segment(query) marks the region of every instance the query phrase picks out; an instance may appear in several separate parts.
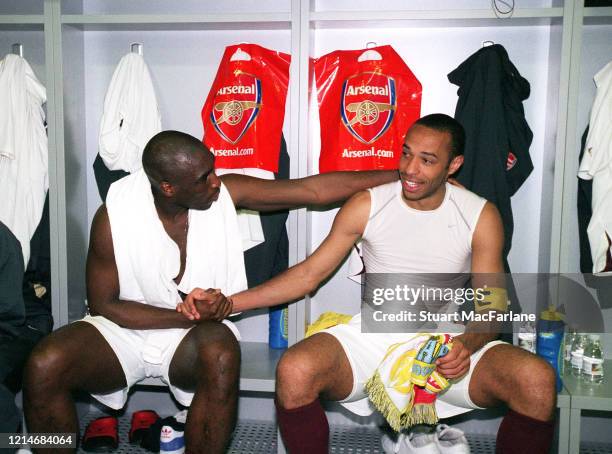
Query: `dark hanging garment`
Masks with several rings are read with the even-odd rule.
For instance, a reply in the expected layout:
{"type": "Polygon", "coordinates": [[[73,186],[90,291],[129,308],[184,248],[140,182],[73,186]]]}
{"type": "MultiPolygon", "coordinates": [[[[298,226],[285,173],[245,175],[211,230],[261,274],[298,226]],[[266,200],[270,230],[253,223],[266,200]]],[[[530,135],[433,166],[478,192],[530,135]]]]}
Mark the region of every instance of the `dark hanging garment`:
{"type": "Polygon", "coordinates": [[[25,311],[22,292],[22,284],[24,272],[24,268],[22,251],[20,243],[8,227],[0,221],[0,339],[17,337],[25,323],[25,311]]]}
{"type": "Polygon", "coordinates": [[[510,198],[521,186],[534,168],[529,153],[529,147],[532,141],[533,135],[525,119],[522,102],[530,96],[530,84],[521,76],[510,60],[504,47],[497,44],[480,49],[447,76],[449,81],[458,86],[458,101],[454,117],[465,127],[466,139],[464,163],[458,174],[458,179],[465,187],[495,204],[500,212],[504,226],[505,243],[504,248],[504,260],[506,260],[511,247],[513,230],[513,219],[510,198]]]}
{"type": "MultiPolygon", "coordinates": [[[[580,271],[583,273],[593,273],[593,265],[591,251],[587,231],[592,215],[592,184],[593,180],[586,180],[578,177],[577,211],[578,219],[578,227],[580,251],[580,271]]],[[[579,156],[579,162],[582,161],[586,141],[588,134],[589,128],[588,125],[581,139],[581,148],[579,156]]]]}
{"type": "Polygon", "coordinates": [[[93,165],[94,173],[99,193],[103,203],[104,203],[111,184],[129,174],[129,173],[123,170],[109,170],[100,155],[98,153],[93,165]]]}
{"type": "Polygon", "coordinates": [[[20,390],[22,369],[31,350],[38,340],[42,337],[42,333],[34,327],[30,327],[27,308],[22,293],[22,284],[24,272],[24,265],[21,244],[9,229],[0,221],[0,415],[0,432],[16,432],[22,419],[20,412],[15,403],[15,394],[20,390]]]}
{"type": "Polygon", "coordinates": [[[37,330],[46,335],[53,329],[53,322],[51,304],[50,232],[49,209],[49,195],[47,194],[41,220],[30,242],[30,259],[23,278],[23,297],[26,313],[26,322],[29,327],[37,330]]]}
{"type": "MultiPolygon", "coordinates": [[[[286,228],[286,222],[288,215],[288,211],[259,213],[265,240],[264,242],[244,252],[246,274],[249,288],[260,284],[287,269],[288,265],[288,238],[286,228]]],[[[281,135],[281,146],[278,171],[275,175],[275,179],[289,179],[289,158],[284,137],[281,135]]]]}

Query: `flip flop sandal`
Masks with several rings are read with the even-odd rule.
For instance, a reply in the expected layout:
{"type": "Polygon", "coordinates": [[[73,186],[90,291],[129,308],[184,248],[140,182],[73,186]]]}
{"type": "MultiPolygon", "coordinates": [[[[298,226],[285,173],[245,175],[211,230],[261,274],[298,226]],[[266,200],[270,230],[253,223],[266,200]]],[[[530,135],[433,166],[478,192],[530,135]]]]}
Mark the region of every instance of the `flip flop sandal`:
{"type": "Polygon", "coordinates": [[[116,417],[108,416],[95,419],[87,425],[83,438],[82,445],[83,450],[90,452],[108,452],[116,450],[118,447],[119,442],[118,437],[118,421],[116,417]]]}
{"type": "Polygon", "coordinates": [[[160,435],[163,423],[169,418],[159,418],[156,422],[152,424],[149,428],[144,434],[140,443],[140,446],[144,449],[150,452],[159,453],[160,451],[160,435]]]}
{"type": "Polygon", "coordinates": [[[137,443],[141,442],[151,426],[160,419],[159,415],[153,410],[143,410],[132,413],[131,424],[129,435],[129,443],[137,443]]]}

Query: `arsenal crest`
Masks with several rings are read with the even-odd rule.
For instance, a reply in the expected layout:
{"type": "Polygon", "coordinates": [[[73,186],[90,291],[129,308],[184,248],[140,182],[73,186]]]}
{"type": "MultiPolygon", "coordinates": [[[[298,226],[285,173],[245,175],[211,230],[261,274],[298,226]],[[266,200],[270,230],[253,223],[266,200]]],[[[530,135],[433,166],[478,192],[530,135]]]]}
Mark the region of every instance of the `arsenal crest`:
{"type": "Polygon", "coordinates": [[[372,72],[364,72],[346,79],[343,84],[341,98],[341,115],[343,123],[352,135],[362,143],[369,144],[375,141],[387,131],[393,120],[396,109],[396,89],[394,79],[383,74],[372,72]]]}
{"type": "Polygon", "coordinates": [[[219,135],[226,141],[235,144],[241,139],[255,120],[261,108],[262,91],[261,90],[261,81],[253,75],[238,71],[232,85],[224,86],[218,89],[213,102],[213,108],[210,114],[210,119],[219,135]]]}

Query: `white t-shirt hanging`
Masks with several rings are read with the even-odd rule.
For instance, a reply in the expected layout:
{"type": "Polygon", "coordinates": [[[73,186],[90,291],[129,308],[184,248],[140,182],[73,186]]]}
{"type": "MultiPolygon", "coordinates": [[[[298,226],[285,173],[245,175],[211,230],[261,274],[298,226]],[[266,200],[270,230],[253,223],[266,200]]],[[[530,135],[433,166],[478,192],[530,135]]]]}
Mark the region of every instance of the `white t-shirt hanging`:
{"type": "Polygon", "coordinates": [[[0,219],[20,241],[24,260],[24,267],[28,263],[30,255],[30,241],[40,221],[48,188],[48,143],[44,123],[45,116],[42,106],[46,101],[46,88],[39,82],[27,61],[20,56],[9,54],[0,63],[0,97],[2,104],[0,111],[0,193],[2,197],[0,204],[0,219]]]}
{"type": "Polygon", "coordinates": [[[595,75],[594,80],[597,87],[597,94],[591,112],[588,135],[583,158],[580,164],[578,176],[586,180],[593,180],[592,207],[593,214],[587,230],[590,244],[593,264],[593,274],[611,274],[612,270],[606,270],[606,261],[608,254],[612,254],[612,247],[610,243],[612,239],[612,62],[610,62],[595,75]]]}
{"type": "Polygon", "coordinates": [[[127,53],[120,61],[113,75],[105,98],[103,114],[100,127],[99,146],[99,153],[109,170],[122,170],[132,173],[142,167],[142,152],[149,139],[161,131],[161,118],[150,72],[142,56],[135,53],[127,53]]]}

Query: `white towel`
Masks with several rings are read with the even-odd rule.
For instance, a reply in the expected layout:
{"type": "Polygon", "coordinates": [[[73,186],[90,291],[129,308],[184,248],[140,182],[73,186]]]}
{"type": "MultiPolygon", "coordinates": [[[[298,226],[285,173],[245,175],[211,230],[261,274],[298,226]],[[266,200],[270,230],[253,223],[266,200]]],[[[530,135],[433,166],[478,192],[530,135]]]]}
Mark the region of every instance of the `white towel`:
{"type": "Polygon", "coordinates": [[[44,124],[45,115],[41,105],[46,102],[46,89],[38,80],[29,64],[23,58],[9,53],[0,63],[0,191],[2,201],[0,205],[0,219],[13,233],[21,243],[25,267],[30,257],[30,241],[41,219],[45,199],[48,188],[48,144],[44,124]]]}
{"type": "Polygon", "coordinates": [[[580,178],[593,181],[592,209],[593,213],[587,230],[590,242],[593,265],[593,273],[600,274],[611,274],[602,272],[606,265],[606,255],[612,252],[612,248],[609,244],[608,237],[612,238],[612,62],[610,62],[596,74],[594,78],[597,89],[596,97],[591,112],[588,135],[584,153],[578,174],[580,178]]]}
{"type": "Polygon", "coordinates": [[[179,286],[173,280],[180,271],[180,252],[178,246],[167,234],[157,214],[149,181],[142,169],[112,184],[106,202],[112,233],[114,250],[120,285],[120,298],[173,309],[180,300],[177,290],[188,293],[194,288],[218,288],[227,295],[247,289],[245,269],[235,209],[227,189],[222,185],[218,200],[207,210],[190,210],[187,244],[187,259],[185,271],[179,286]]]}
{"type": "MultiPolygon", "coordinates": [[[[237,210],[239,228],[242,239],[242,246],[244,251],[263,243],[265,239],[260,217],[258,211],[243,209],[237,210]]],[[[214,169],[218,176],[232,173],[245,175],[258,178],[271,180],[275,178],[272,172],[256,168],[243,168],[239,169],[214,169]]]]}
{"type": "Polygon", "coordinates": [[[149,139],[161,131],[161,120],[155,93],[149,70],[142,56],[135,53],[129,53],[121,59],[113,75],[105,98],[103,114],[100,127],[99,146],[99,153],[107,167],[111,170],[123,170],[131,173],[142,167],[142,152],[149,139]]]}

